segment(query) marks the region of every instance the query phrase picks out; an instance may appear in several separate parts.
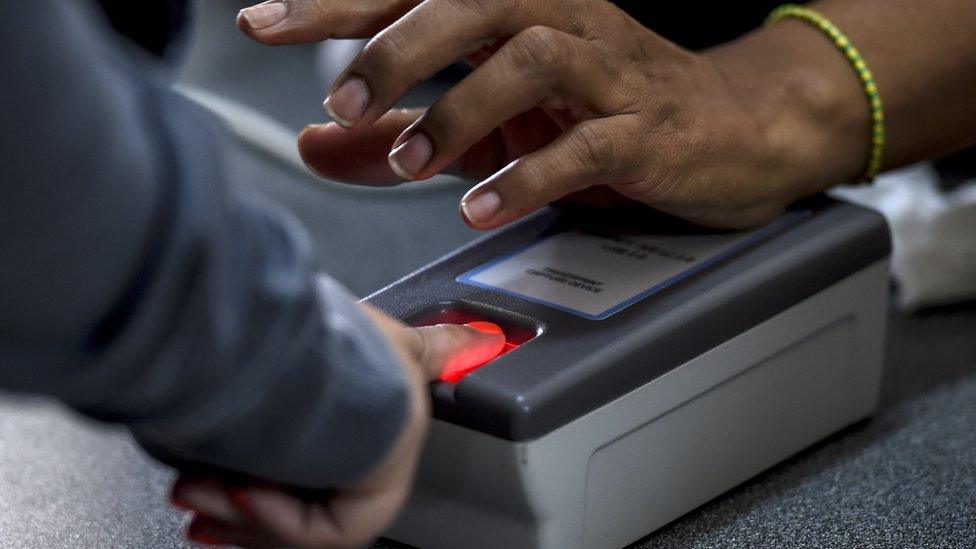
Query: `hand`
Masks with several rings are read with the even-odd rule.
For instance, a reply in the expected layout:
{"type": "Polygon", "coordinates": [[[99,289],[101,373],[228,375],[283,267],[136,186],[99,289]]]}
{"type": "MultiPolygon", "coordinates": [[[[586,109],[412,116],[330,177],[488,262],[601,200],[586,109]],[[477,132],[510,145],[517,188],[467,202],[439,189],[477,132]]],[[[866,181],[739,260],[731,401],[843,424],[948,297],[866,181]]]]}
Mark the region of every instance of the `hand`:
{"type": "Polygon", "coordinates": [[[188,536],[203,543],[230,544],[248,547],[269,547],[348,548],[365,546],[390,524],[408,496],[429,420],[428,382],[437,379],[447,365],[462,361],[475,365],[491,359],[503,349],[504,335],[486,334],[467,327],[450,325],[412,329],[367,306],[368,312],[396,348],[411,388],[411,410],[399,438],[385,458],[373,471],[355,483],[313,496],[298,493],[281,486],[257,482],[243,484],[223,482],[219,479],[181,477],[174,486],[172,496],[174,503],[197,512],[188,529],[188,536]]]}
{"type": "MultiPolygon", "coordinates": [[[[362,37],[391,21],[339,77],[325,104],[337,123],[310,127],[300,137],[300,148],[308,166],[324,176],[358,183],[381,184],[428,178],[444,171],[486,179],[469,191],[460,203],[465,220],[475,228],[488,229],[508,223],[556,199],[592,187],[605,187],[622,196],[706,225],[733,228],[749,226],[771,218],[796,198],[817,191],[824,182],[810,167],[821,162],[825,136],[813,134],[807,113],[789,106],[813,104],[821,117],[831,105],[817,105],[817,82],[781,82],[775,66],[761,66],[764,52],[743,47],[733,55],[722,49],[702,55],[683,50],[645,28],[610,3],[602,0],[427,0],[423,2],[382,2],[289,0],[281,23],[255,30],[242,15],[242,25],[253,38],[266,43],[290,43],[333,36],[362,37]],[[419,82],[459,59],[471,60],[478,68],[424,111],[389,111],[396,101],[419,82]]],[[[838,169],[851,176],[859,165],[857,158],[837,158],[838,169]]]]}

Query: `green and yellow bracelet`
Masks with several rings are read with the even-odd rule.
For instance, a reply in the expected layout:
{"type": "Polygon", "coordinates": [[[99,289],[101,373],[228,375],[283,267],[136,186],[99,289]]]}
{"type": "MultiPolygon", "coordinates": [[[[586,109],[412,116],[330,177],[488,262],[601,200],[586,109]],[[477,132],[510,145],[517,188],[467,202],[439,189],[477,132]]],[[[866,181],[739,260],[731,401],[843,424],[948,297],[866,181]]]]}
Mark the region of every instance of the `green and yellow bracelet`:
{"type": "Polygon", "coordinates": [[[827,18],[813,9],[793,4],[787,4],[772,10],[766,21],[767,26],[787,18],[795,18],[811,24],[827,35],[844,55],[857,73],[869,102],[872,122],[870,141],[870,151],[867,165],[862,177],[863,181],[871,181],[881,169],[885,137],[885,120],[882,102],[872,73],[858,51],[836,25],[827,18]]]}

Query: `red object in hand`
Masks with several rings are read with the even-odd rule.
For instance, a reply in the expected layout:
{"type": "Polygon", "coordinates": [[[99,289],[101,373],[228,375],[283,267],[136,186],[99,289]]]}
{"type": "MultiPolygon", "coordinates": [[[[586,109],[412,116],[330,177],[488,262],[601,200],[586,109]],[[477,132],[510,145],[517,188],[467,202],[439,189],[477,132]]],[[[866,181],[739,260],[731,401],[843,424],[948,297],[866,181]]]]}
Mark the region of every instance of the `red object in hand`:
{"type": "MultiPolygon", "coordinates": [[[[461,356],[446,367],[440,378],[443,381],[456,382],[469,373],[477,369],[518,346],[506,341],[503,347],[497,355],[486,361],[471,365],[465,357],[461,356]]],[[[503,330],[497,325],[491,322],[479,321],[473,321],[463,325],[487,334],[504,334],[503,330]]]]}

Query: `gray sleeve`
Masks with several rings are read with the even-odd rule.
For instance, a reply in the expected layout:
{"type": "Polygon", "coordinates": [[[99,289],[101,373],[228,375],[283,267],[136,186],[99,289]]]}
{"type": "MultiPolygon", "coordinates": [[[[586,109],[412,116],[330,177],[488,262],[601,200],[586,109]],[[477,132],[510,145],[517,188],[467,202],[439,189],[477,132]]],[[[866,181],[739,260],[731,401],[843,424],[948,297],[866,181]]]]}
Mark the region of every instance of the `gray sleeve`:
{"type": "Polygon", "coordinates": [[[313,272],[310,247],[300,227],[277,209],[233,189],[221,169],[221,137],[208,117],[161,86],[118,54],[77,1],[11,0],[0,23],[0,128],[0,350],[0,388],[53,395],[92,417],[128,424],[142,441],[179,461],[190,461],[310,488],[334,486],[363,474],[381,458],[398,433],[405,416],[409,394],[392,351],[343,287],[313,272]]]}

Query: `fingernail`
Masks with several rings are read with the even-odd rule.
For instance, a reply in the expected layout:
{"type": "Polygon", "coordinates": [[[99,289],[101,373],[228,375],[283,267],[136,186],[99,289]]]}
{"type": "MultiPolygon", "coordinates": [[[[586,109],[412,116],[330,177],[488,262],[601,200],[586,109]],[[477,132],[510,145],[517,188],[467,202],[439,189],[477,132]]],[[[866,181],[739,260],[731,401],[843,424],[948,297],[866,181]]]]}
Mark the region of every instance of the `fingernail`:
{"type": "Polygon", "coordinates": [[[463,199],[461,203],[461,209],[466,218],[470,221],[476,223],[482,223],[491,219],[498,211],[501,205],[501,199],[499,194],[493,190],[489,190],[480,193],[470,198],[463,199]]]}
{"type": "Polygon", "coordinates": [[[285,19],[288,11],[287,6],[281,2],[273,2],[260,4],[241,10],[240,15],[247,23],[252,30],[261,30],[276,25],[285,19]]]}
{"type": "Polygon", "coordinates": [[[330,117],[344,127],[349,127],[355,124],[365,111],[370,98],[368,88],[362,78],[354,77],[349,79],[333,92],[324,102],[324,106],[330,117]]]}
{"type": "Polygon", "coordinates": [[[413,179],[428,163],[432,155],[432,145],[428,137],[422,133],[416,133],[405,142],[391,151],[388,158],[391,168],[401,177],[408,180],[413,179]]]}

